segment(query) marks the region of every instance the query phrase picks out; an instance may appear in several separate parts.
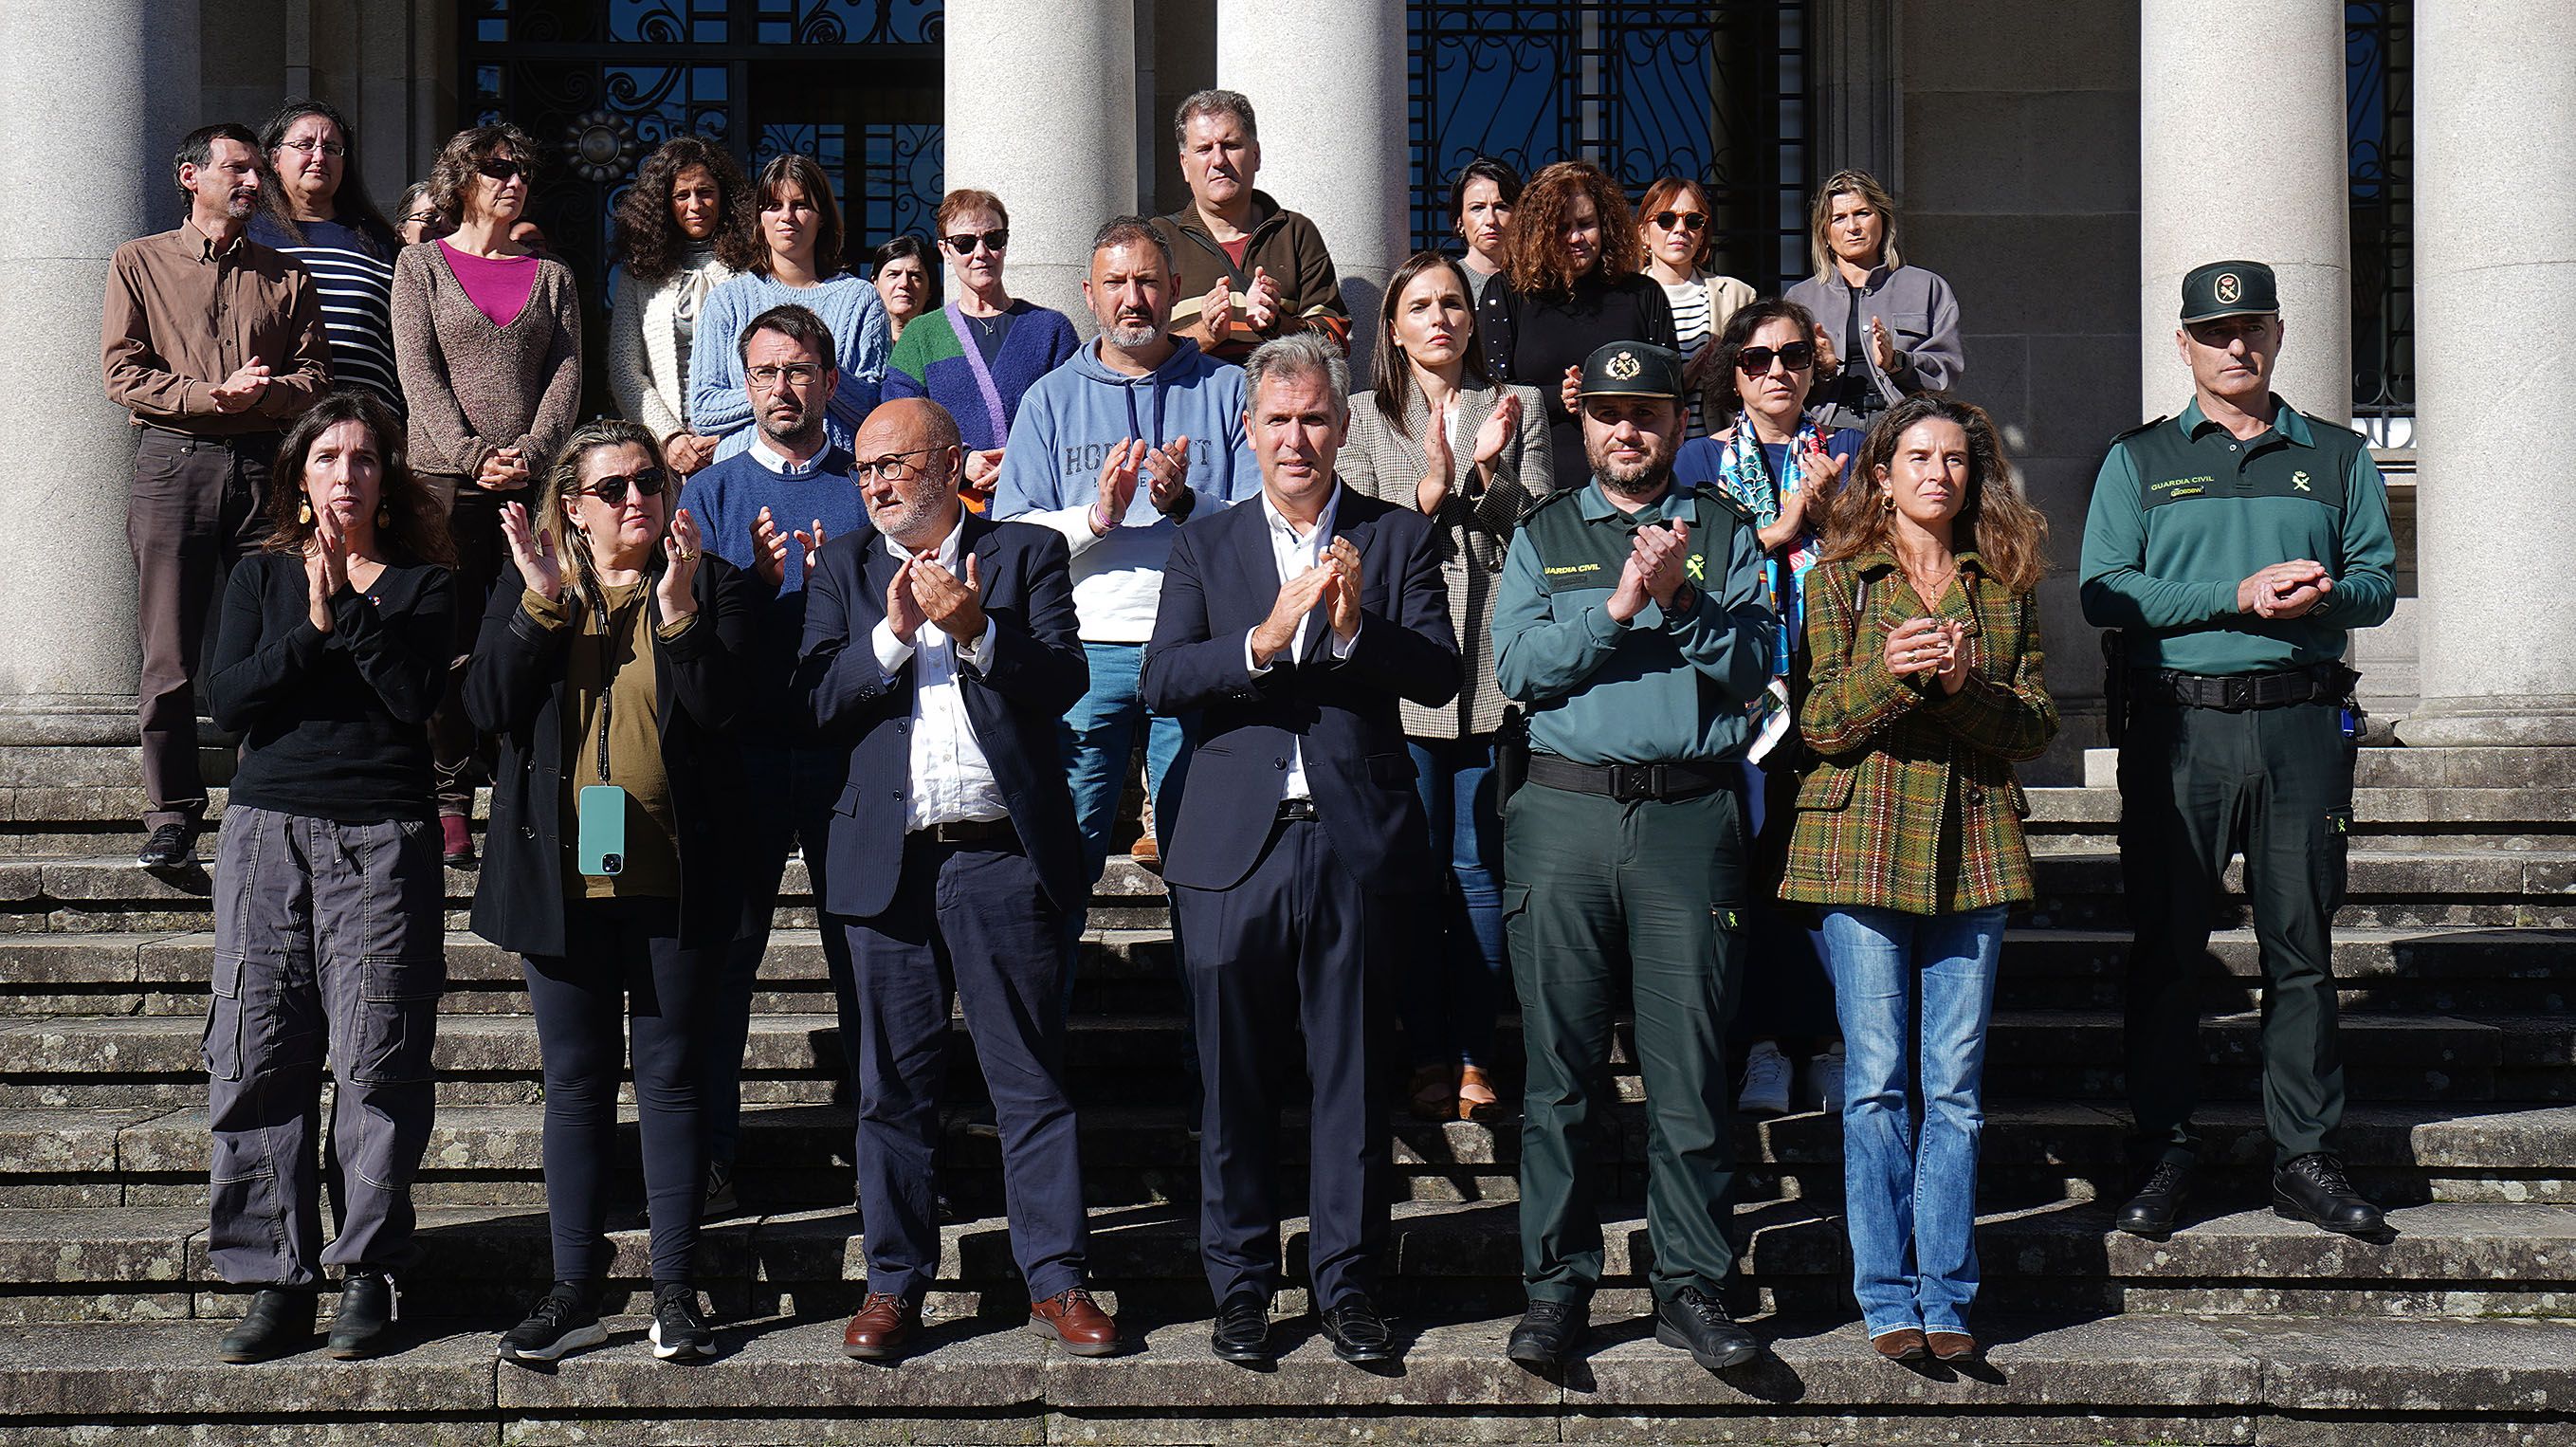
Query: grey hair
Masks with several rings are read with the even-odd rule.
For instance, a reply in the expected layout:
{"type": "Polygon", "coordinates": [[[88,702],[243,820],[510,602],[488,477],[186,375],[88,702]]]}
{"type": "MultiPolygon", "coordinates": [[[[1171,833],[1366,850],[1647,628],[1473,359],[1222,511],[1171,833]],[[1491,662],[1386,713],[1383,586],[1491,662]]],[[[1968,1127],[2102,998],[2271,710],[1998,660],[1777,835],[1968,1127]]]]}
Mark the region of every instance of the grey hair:
{"type": "Polygon", "coordinates": [[[1206,115],[1230,116],[1240,123],[1246,140],[1258,143],[1257,124],[1252,102],[1240,91],[1210,88],[1193,92],[1180,105],[1174,116],[1176,147],[1187,149],[1187,125],[1195,117],[1206,115]]]}
{"type": "Polygon", "coordinates": [[[1116,216],[1102,225],[1095,234],[1091,248],[1092,256],[1111,248],[1149,243],[1160,253],[1166,272],[1172,272],[1176,264],[1169,241],[1143,217],[1130,215],[1116,216]]]}
{"type": "Polygon", "coordinates": [[[1329,383],[1337,420],[1348,420],[1351,377],[1347,360],[1341,352],[1314,332],[1297,332],[1262,343],[1245,362],[1248,411],[1254,405],[1265,382],[1274,376],[1295,377],[1323,374],[1329,383]]]}

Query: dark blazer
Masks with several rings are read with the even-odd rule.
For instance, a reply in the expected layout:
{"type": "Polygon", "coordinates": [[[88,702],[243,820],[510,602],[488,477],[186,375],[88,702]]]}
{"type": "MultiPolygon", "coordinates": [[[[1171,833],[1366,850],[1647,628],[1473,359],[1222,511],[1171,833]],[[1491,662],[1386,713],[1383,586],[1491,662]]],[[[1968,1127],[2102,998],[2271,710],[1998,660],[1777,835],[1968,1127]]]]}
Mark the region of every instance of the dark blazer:
{"type": "MultiPolygon", "coordinates": [[[[991,521],[967,512],[959,555],[975,557],[984,608],[997,627],[984,668],[957,670],[967,715],[1025,850],[1053,903],[1067,911],[1081,907],[1089,888],[1057,731],[1063,717],[1087,691],[1089,678],[1072,599],[1068,546],[1060,535],[1036,525],[991,521]]],[[[837,915],[866,918],[889,908],[901,873],[916,665],[908,660],[893,680],[882,676],[870,639],[898,564],[873,524],[829,540],[807,581],[805,629],[796,683],[822,740],[849,748],[849,778],[829,832],[826,910],[837,915]]]]}
{"type": "Polygon", "coordinates": [[[1293,741],[1302,742],[1305,774],[1322,823],[1341,863],[1372,893],[1410,893],[1431,887],[1427,836],[1397,699],[1437,708],[1457,694],[1461,671],[1436,542],[1429,520],[1413,509],[1385,503],[1339,482],[1333,533],[1353,542],[1363,558],[1362,623],[1349,659],[1335,660],[1322,607],[1309,616],[1299,663],[1282,656],[1257,680],[1247,669],[1245,636],[1269,615],[1280,587],[1263,504],[1255,497],[1181,528],[1165,567],[1156,627],[1142,662],[1142,691],[1150,709],[1161,714],[1200,713],[1200,734],[1174,820],[1164,825],[1164,875],[1169,882],[1206,890],[1232,887],[1251,871],[1268,839],[1293,741]]]}
{"type": "MultiPolygon", "coordinates": [[[[565,951],[563,742],[567,645],[575,630],[549,630],[531,619],[520,606],[526,584],[506,556],[483,620],[464,686],[465,710],[477,729],[500,737],[489,830],[470,921],[475,932],[498,946],[526,955],[561,956],[565,951]]],[[[680,940],[690,948],[722,944],[734,935],[740,911],[736,808],[744,796],[739,764],[726,734],[752,691],[747,661],[756,646],[758,602],[750,576],[710,552],[701,555],[693,589],[699,604],[698,624],[670,640],[655,639],[657,710],[665,768],[672,794],[681,864],[680,940]]],[[[661,622],[658,596],[647,592],[648,627],[661,622]]],[[[652,571],[657,579],[665,563],[657,554],[652,571]]]]}

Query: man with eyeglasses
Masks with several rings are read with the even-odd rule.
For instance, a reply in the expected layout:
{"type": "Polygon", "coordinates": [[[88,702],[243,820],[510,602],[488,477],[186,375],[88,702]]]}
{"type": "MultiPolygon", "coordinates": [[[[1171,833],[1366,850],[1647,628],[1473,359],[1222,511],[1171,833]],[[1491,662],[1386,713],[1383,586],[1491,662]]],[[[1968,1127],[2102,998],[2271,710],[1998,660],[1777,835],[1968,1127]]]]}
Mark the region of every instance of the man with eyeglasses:
{"type": "MultiPolygon", "coordinates": [[[[758,969],[769,942],[774,911],[789,853],[801,847],[816,894],[826,888],[828,825],[846,782],[847,752],[819,741],[792,686],[810,558],[829,538],[856,531],[866,515],[849,453],[828,438],[825,411],[839,384],[833,335],[816,312],[788,303],[755,316],[735,343],[754,423],[748,448],[714,462],[688,480],[682,503],[698,521],[708,549],[749,574],[769,605],[758,618],[760,647],[751,664],[757,695],[737,734],[747,795],[742,917],[709,1013],[701,1108],[707,1134],[707,1219],[730,1215],[742,1208],[733,1183],[740,1124],[740,1078],[758,969]]],[[[836,931],[825,930],[821,946],[836,983],[849,975],[847,944],[836,931]]]]}
{"type": "Polygon", "coordinates": [[[1175,256],[1173,319],[1180,333],[1220,360],[1239,363],[1267,339],[1314,331],[1346,351],[1352,322],[1340,292],[1338,274],[1319,230],[1307,216],[1283,208],[1254,185],[1262,160],[1253,105],[1241,92],[1212,89],[1195,92],[1184,100],[1174,118],[1180,165],[1193,199],[1180,210],[1151,223],[1175,256]]]}
{"type": "Polygon", "coordinates": [[[174,178],[190,209],[178,229],[121,244],[111,259],[102,323],[102,369],[107,398],[128,411],[139,434],[126,528],[137,575],[141,663],[137,698],[148,838],[137,859],[149,869],[189,864],[208,798],[198,766],[194,677],[202,655],[205,623],[231,565],[267,536],[269,471],[284,427],[318,400],[329,385],[328,346],[317,287],[300,263],[246,237],[263,174],[255,135],[236,123],[191,131],[174,157],[174,178]]]}
{"type": "Polygon", "coordinates": [[[1085,1211],[1075,1117],[1063,1084],[1062,923],[1088,890],[1055,731],[1088,682],[1064,541],[1051,530],[972,515],[957,492],[964,456],[955,422],[937,403],[909,397],[880,404],[857,432],[855,449],[866,522],[826,543],[812,564],[798,682],[824,737],[846,752],[851,783],[830,824],[824,928],[844,934],[852,965],[840,994],[840,1031],[856,1041],[857,1159],[868,1277],[864,1304],[845,1329],[845,1353],[881,1362],[904,1356],[921,1329],[921,1304],[942,1263],[932,1170],[946,1072],[951,993],[958,997],[997,1116],[1012,1249],[1031,1299],[1031,1326],[1077,1356],[1116,1352],[1118,1328],[1087,1292],[1085,1211]]]}

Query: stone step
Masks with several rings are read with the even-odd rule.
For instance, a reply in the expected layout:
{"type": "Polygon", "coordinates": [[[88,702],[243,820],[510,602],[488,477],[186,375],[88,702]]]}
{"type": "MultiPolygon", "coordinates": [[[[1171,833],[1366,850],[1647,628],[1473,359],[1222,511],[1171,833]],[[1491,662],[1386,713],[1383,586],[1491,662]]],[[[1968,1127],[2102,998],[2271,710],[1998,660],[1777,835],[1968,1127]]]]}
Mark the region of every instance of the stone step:
{"type": "MultiPolygon", "coordinates": [[[[2354,792],[2354,836],[2357,844],[2411,835],[2549,839],[2563,844],[2576,827],[2576,781],[2554,785],[2515,786],[2484,782],[2464,785],[2357,787],[2354,792]]],[[[2107,839],[2116,831],[2122,805],[2116,787],[2033,787],[2025,790],[2030,804],[2026,827],[2037,835],[2095,834],[2107,839]]]]}
{"type": "MultiPolygon", "coordinates": [[[[2468,788],[2576,789],[2576,758],[2567,757],[2569,750],[2553,748],[2437,748],[2365,747],[2356,754],[2355,779],[2356,789],[2445,790],[2468,788]]],[[[2117,783],[2117,752],[2107,748],[2092,748],[2085,751],[2083,784],[2089,788],[2115,792],[2117,783]]]]}
{"type": "Polygon", "coordinates": [[[642,1319],[622,1319],[610,1344],[537,1372],[494,1362],[490,1323],[416,1322],[410,1349],[371,1362],[335,1363],[310,1353],[248,1368],[216,1361],[214,1322],[25,1327],[0,1332],[0,1389],[23,1431],[176,1442],[214,1429],[227,1444],[307,1443],[395,1432],[423,1444],[503,1441],[533,1447],[602,1442],[1266,1443],[1289,1447],[1358,1442],[1834,1442],[2193,1443],[2556,1444],[2576,1403],[2576,1329],[2550,1322],[2143,1316],[2100,1319],[1980,1317],[1986,1362],[1966,1369],[1909,1370],[1878,1359],[1848,1317],[1757,1321],[1766,1352],[1745,1367],[1714,1375],[1654,1340],[1645,1322],[1603,1315],[1588,1351],[1559,1378],[1524,1372],[1501,1355],[1512,1316],[1405,1319],[1402,1369],[1372,1372],[1335,1361],[1307,1317],[1284,1321],[1276,1336],[1289,1350],[1272,1371],[1246,1371],[1209,1359],[1203,1319],[1138,1319],[1132,1355],[1108,1360],[1073,1359],[1030,1333],[996,1322],[940,1322],[920,1352],[890,1371],[850,1363],[840,1354],[840,1321],[782,1318],[720,1323],[721,1358],[685,1371],[654,1362],[641,1345],[642,1319]]]}

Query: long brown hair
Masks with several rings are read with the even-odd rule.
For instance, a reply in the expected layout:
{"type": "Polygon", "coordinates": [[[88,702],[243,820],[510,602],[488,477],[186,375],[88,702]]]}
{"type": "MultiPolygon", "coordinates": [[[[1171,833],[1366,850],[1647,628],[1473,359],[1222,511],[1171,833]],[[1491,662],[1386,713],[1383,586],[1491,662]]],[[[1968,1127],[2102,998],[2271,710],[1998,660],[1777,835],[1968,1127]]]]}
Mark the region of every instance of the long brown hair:
{"type": "Polygon", "coordinates": [[[765,229],[758,228],[757,211],[774,203],[784,185],[794,183],[819,215],[813,265],[818,278],[827,279],[846,271],[844,218],[827,172],[813,157],[791,151],[773,158],[761,168],[755,187],[755,235],[759,252],[751,269],[764,277],[770,273],[770,256],[765,229]]]}
{"type": "Polygon", "coordinates": [[[658,284],[678,272],[690,243],[672,213],[671,196],[678,177],[693,166],[705,168],[717,186],[719,219],[711,241],[718,261],[737,272],[746,271],[764,256],[750,184],[730,153],[700,135],[685,132],[668,140],[645,159],[633,184],[620,196],[615,209],[617,259],[630,277],[640,284],[658,284]]]}
{"type": "Polygon", "coordinates": [[[1585,194],[1593,200],[1602,237],[1595,268],[1604,279],[1616,279],[1639,271],[1641,250],[1635,219],[1619,184],[1597,167],[1581,161],[1562,161],[1544,168],[1525,188],[1508,232],[1509,278],[1513,290],[1523,295],[1563,295],[1571,293],[1579,279],[1561,237],[1574,197],[1585,194]]]}
{"type": "Polygon", "coordinates": [[[1884,505],[1880,473],[1892,467],[1904,433],[1927,420],[1946,420],[1960,426],[1969,442],[1969,477],[1961,507],[1953,522],[1954,548],[1973,543],[1985,574],[2015,594],[2034,589],[2046,574],[2047,519],[2024,498],[1991,417],[1978,406],[1937,394],[1923,394],[1906,399],[1879,417],[1858,454],[1852,474],[1836,492],[1822,547],[1824,560],[1848,559],[1879,550],[1893,553],[1892,510],[1884,505]]]}
{"type": "Polygon", "coordinates": [[[1474,294],[1458,260],[1437,252],[1425,251],[1415,253],[1390,279],[1382,296],[1377,376],[1373,391],[1380,416],[1397,435],[1410,437],[1405,421],[1408,398],[1415,389],[1410,363],[1394,336],[1402,295],[1415,279],[1436,267],[1448,269],[1456,278],[1460,297],[1467,301],[1468,331],[1460,340],[1465,380],[1477,386],[1491,385],[1481,346],[1476,337],[1474,294]]]}
{"type": "Polygon", "coordinates": [[[273,465],[267,505],[271,527],[264,551],[301,557],[317,525],[305,512],[304,474],[311,452],[323,433],[336,425],[353,422],[367,429],[379,457],[381,521],[376,530],[378,547],[391,565],[455,567],[456,560],[442,505],[409,469],[405,455],[405,429],[388,404],[370,390],[352,387],[333,390],[299,416],[283,438],[273,465]]]}

